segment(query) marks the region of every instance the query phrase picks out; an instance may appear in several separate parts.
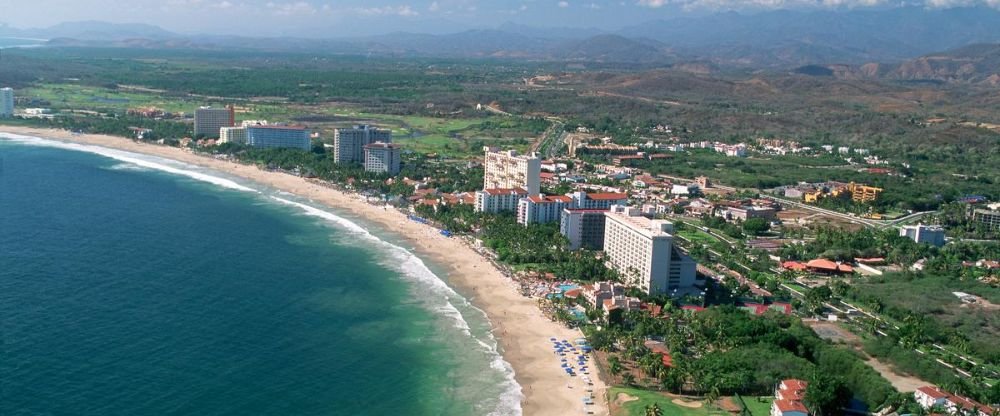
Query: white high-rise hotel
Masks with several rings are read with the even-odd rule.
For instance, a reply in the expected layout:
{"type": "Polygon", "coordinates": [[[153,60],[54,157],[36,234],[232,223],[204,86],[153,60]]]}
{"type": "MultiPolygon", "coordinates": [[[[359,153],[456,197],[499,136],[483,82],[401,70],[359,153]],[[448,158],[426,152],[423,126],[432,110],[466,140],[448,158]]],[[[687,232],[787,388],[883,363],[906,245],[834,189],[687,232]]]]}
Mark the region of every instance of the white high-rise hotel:
{"type": "Polygon", "coordinates": [[[364,147],[376,142],[388,143],[392,143],[392,134],[391,130],[385,129],[379,129],[372,126],[364,125],[357,125],[352,128],[335,129],[334,134],[334,163],[365,163],[365,158],[364,147]]]}
{"type": "Polygon", "coordinates": [[[639,209],[618,205],[614,205],[606,214],[604,244],[605,255],[609,266],[616,270],[625,280],[650,294],[670,294],[683,293],[694,286],[696,277],[696,264],[694,260],[681,251],[673,243],[673,224],[663,220],[652,220],[642,217],[639,209]]]}
{"type": "Polygon", "coordinates": [[[9,117],[13,116],[14,112],[14,93],[13,89],[9,88],[0,88],[0,117],[9,117]]]}
{"type": "Polygon", "coordinates": [[[485,157],[484,189],[506,189],[521,188],[527,191],[529,195],[538,195],[540,191],[540,175],[541,161],[535,154],[525,155],[520,155],[515,151],[502,151],[494,147],[484,147],[485,157]]]}

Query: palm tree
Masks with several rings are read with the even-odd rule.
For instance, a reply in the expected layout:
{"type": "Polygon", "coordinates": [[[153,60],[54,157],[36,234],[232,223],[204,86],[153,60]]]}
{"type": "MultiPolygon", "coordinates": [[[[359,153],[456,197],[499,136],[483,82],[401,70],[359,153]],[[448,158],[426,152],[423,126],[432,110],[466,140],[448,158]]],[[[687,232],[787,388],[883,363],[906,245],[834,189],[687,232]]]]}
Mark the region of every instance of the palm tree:
{"type": "Polygon", "coordinates": [[[630,386],[634,385],[635,383],[635,378],[632,373],[628,372],[630,373],[625,373],[622,377],[623,384],[630,386]]]}
{"type": "Polygon", "coordinates": [[[647,405],[645,408],[645,416],[663,416],[662,410],[659,406],[655,401],[652,405],[647,405]]]}

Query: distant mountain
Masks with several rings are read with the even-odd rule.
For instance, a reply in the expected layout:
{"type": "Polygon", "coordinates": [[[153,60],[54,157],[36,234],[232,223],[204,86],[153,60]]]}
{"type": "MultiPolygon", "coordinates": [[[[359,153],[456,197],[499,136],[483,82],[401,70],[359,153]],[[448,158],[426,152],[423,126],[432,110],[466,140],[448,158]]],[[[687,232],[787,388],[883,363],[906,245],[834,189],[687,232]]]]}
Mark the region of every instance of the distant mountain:
{"type": "Polygon", "coordinates": [[[1000,86],[1000,44],[977,44],[942,52],[934,53],[896,63],[869,63],[861,65],[808,65],[796,68],[793,72],[803,75],[833,77],[841,79],[876,79],[981,84],[1000,86]]]}
{"type": "Polygon", "coordinates": [[[606,32],[596,28],[581,28],[561,27],[543,28],[518,24],[510,22],[506,22],[496,28],[497,31],[537,38],[550,39],[581,39],[606,34],[606,32]]]}
{"type": "Polygon", "coordinates": [[[912,7],[886,9],[801,11],[778,10],[751,14],[728,12],[701,17],[681,18],[648,22],[620,30],[622,36],[651,38],[696,55],[710,57],[719,62],[755,66],[787,67],[811,63],[828,64],[833,63],[896,62],[936,51],[954,48],[974,43],[1000,42],[1000,11],[984,7],[956,8],[938,10],[912,7]]]}
{"type": "Polygon", "coordinates": [[[54,39],[51,45],[249,50],[287,52],[437,57],[484,57],[642,65],[647,67],[674,66],[693,73],[705,73],[726,68],[788,70],[804,67],[804,74],[855,78],[893,76],[899,79],[926,77],[976,81],[964,74],[986,72],[991,59],[984,56],[979,64],[960,66],[957,59],[944,59],[927,55],[968,45],[1000,42],[1000,11],[989,8],[956,8],[943,10],[907,7],[882,9],[798,11],[780,10],[749,14],[730,12],[646,22],[609,34],[593,28],[536,28],[507,22],[495,29],[468,30],[445,34],[402,32],[373,36],[331,39],[309,38],[263,38],[205,35],[180,35],[146,24],[115,24],[91,21],[67,23],[44,29],[20,30],[0,25],[0,35],[54,39]]]}
{"type": "Polygon", "coordinates": [[[603,34],[580,40],[569,41],[555,46],[552,50],[552,57],[560,60],[629,63],[668,63],[677,59],[665,44],[654,41],[642,39],[633,39],[611,34],[603,34]]]}
{"type": "Polygon", "coordinates": [[[91,41],[111,41],[132,38],[163,39],[180,37],[178,35],[156,26],[144,24],[121,24],[95,21],[64,22],[47,28],[23,29],[18,29],[7,26],[0,26],[0,36],[13,36],[48,39],[59,38],[70,38],[91,41]]]}
{"type": "Polygon", "coordinates": [[[949,82],[988,83],[992,85],[1000,85],[1000,44],[977,44],[949,51],[927,55],[901,63],[893,70],[883,76],[891,78],[909,80],[933,80],[949,82]]]}

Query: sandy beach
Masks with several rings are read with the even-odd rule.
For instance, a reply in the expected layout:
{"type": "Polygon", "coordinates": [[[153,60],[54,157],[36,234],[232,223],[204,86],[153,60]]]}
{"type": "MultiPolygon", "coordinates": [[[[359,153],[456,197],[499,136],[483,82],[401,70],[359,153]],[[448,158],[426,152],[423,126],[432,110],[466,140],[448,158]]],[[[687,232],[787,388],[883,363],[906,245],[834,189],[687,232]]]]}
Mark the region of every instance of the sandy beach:
{"type": "MultiPolygon", "coordinates": [[[[211,158],[177,148],[135,142],[125,138],[102,135],[74,135],[67,131],[6,126],[0,126],[0,132],[93,145],[162,157],[227,173],[306,198],[333,208],[347,210],[405,238],[418,256],[448,268],[447,275],[441,277],[488,315],[501,346],[504,359],[512,365],[523,393],[523,414],[528,415],[564,415],[583,414],[584,382],[578,377],[569,377],[560,369],[558,356],[554,355],[549,337],[572,340],[582,336],[578,330],[571,330],[544,317],[534,300],[521,296],[513,282],[459,238],[444,237],[428,226],[408,220],[405,215],[394,209],[383,209],[364,202],[358,196],[337,191],[289,174],[263,171],[254,167],[211,158]]],[[[588,407],[597,415],[607,415],[606,387],[594,367],[591,376],[596,404],[588,407]]]]}

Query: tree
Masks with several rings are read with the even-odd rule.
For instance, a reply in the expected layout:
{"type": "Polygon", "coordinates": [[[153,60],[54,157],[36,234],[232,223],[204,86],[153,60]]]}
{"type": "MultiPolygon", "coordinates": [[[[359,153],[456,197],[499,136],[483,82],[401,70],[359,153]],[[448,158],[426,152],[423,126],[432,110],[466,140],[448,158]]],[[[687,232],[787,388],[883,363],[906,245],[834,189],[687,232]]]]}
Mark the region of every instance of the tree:
{"type": "Polygon", "coordinates": [[[644,412],[645,416],[663,416],[663,412],[658,403],[655,402],[651,405],[647,405],[644,412]]]}
{"type": "Polygon", "coordinates": [[[619,359],[616,355],[609,355],[608,359],[609,371],[612,376],[616,376],[620,374],[622,370],[621,363],[619,359]]]}
{"type": "Polygon", "coordinates": [[[840,414],[840,409],[846,405],[850,399],[851,393],[845,385],[843,380],[838,377],[822,372],[816,371],[810,379],[807,386],[804,399],[804,403],[813,415],[822,416],[840,414]]]}
{"type": "Polygon", "coordinates": [[[636,381],[634,375],[631,373],[624,373],[622,377],[622,381],[624,385],[630,386],[634,385],[636,381]]]}
{"type": "Polygon", "coordinates": [[[750,218],[743,222],[742,228],[745,233],[752,235],[761,235],[765,233],[770,229],[770,225],[768,221],[763,218],[754,217],[756,218],[750,218]]]}

